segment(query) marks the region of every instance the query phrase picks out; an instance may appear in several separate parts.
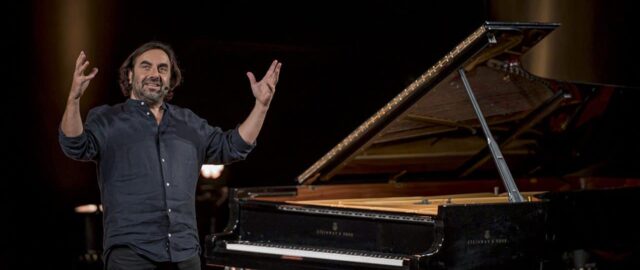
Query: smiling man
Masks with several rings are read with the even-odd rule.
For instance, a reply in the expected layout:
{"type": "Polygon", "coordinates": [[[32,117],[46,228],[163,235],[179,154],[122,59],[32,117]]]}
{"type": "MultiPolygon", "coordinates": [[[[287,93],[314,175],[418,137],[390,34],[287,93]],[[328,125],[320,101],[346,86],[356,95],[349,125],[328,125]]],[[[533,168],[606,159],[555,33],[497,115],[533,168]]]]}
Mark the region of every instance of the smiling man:
{"type": "Polygon", "coordinates": [[[82,123],[79,100],[98,71],[95,67],[89,74],[85,74],[89,63],[83,51],[78,56],[65,111],[60,125],[59,142],[64,153],[75,160],[92,161],[97,164],[98,178],[104,214],[104,258],[107,269],[200,269],[200,251],[195,210],[195,191],[201,165],[207,163],[225,164],[245,159],[254,146],[274,94],[282,63],[274,60],[263,78],[257,81],[251,72],[246,73],[255,99],[255,105],[247,118],[235,129],[224,131],[218,127],[214,127],[191,111],[168,103],[182,79],[174,52],[168,45],[157,42],[149,42],[139,47],[125,60],[120,69],[120,87],[127,100],[120,104],[99,106],[89,111],[86,122],[82,123]]]}

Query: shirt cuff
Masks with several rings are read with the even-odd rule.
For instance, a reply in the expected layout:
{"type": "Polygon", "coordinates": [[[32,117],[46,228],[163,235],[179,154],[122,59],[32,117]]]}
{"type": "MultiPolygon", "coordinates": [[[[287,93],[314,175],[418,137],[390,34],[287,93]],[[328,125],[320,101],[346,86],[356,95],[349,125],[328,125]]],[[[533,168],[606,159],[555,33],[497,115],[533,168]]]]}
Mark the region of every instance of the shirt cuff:
{"type": "Polygon", "coordinates": [[[241,136],[237,128],[232,131],[231,136],[231,141],[235,148],[241,152],[246,152],[251,151],[256,145],[256,141],[252,144],[247,143],[241,136]]]}
{"type": "Polygon", "coordinates": [[[72,137],[66,136],[62,130],[60,126],[58,129],[58,137],[60,142],[66,142],[71,144],[75,144],[84,140],[85,133],[84,129],[83,131],[80,135],[72,137]]]}

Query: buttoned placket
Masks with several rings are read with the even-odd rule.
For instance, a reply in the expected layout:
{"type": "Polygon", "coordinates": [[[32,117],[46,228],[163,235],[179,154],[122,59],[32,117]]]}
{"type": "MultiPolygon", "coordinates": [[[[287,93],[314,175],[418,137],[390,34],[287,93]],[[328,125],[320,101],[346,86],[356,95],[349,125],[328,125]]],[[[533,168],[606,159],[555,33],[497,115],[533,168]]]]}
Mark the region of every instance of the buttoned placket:
{"type": "Polygon", "coordinates": [[[145,113],[150,119],[155,129],[157,149],[158,149],[158,154],[160,161],[161,175],[163,184],[164,194],[164,200],[166,211],[167,216],[169,223],[167,234],[166,246],[165,248],[171,258],[170,248],[171,238],[172,217],[171,214],[172,210],[170,207],[168,202],[169,194],[171,191],[171,183],[169,178],[168,161],[167,152],[165,148],[164,139],[162,135],[163,133],[162,131],[165,125],[166,118],[168,117],[166,110],[163,115],[163,120],[162,118],[159,125],[154,116],[150,111],[149,107],[144,105],[146,104],[142,100],[140,104],[144,109],[145,113]]]}
{"type": "Polygon", "coordinates": [[[163,132],[167,125],[168,118],[169,118],[168,111],[165,111],[159,125],[157,126],[158,146],[159,156],[160,160],[160,164],[162,171],[162,176],[163,186],[165,194],[165,201],[166,213],[169,223],[167,235],[166,249],[169,254],[169,257],[171,257],[170,247],[171,243],[171,236],[172,238],[171,230],[173,221],[172,210],[169,204],[169,200],[170,196],[173,192],[171,185],[171,176],[169,168],[169,162],[170,158],[167,154],[166,147],[164,140],[163,132]]]}
{"type": "Polygon", "coordinates": [[[167,235],[167,245],[166,249],[168,250],[171,248],[169,247],[172,235],[171,232],[172,222],[171,209],[169,205],[169,197],[172,192],[171,187],[170,176],[168,168],[168,161],[167,152],[165,148],[165,144],[163,142],[163,137],[161,132],[163,119],[158,127],[157,133],[158,139],[157,141],[160,161],[160,165],[162,172],[162,179],[165,196],[164,197],[165,201],[166,213],[169,223],[167,235]]]}

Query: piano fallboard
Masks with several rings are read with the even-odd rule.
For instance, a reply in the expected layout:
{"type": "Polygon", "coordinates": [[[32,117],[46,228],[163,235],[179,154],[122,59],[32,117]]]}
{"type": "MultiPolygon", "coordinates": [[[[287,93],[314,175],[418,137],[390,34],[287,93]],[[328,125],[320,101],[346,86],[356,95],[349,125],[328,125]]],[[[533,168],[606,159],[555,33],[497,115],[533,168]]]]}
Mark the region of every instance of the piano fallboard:
{"type": "Polygon", "coordinates": [[[368,211],[358,211],[325,207],[307,207],[296,205],[249,201],[242,201],[240,205],[239,223],[243,224],[238,237],[244,241],[262,243],[287,243],[291,245],[308,246],[331,246],[337,249],[354,249],[396,254],[420,254],[429,252],[428,247],[433,245],[436,228],[434,219],[430,216],[424,216],[368,211]],[[408,234],[421,241],[407,241],[408,234]]]}

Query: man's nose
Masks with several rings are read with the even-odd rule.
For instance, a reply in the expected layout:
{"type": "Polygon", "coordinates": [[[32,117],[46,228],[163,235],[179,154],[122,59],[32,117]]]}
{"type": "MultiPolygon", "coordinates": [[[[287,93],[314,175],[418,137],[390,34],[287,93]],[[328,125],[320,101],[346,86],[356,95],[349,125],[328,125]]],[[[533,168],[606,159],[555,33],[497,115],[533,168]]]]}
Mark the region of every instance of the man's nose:
{"type": "Polygon", "coordinates": [[[157,74],[149,74],[147,78],[152,81],[158,81],[160,80],[160,76],[157,74]]]}
{"type": "Polygon", "coordinates": [[[157,69],[151,69],[151,70],[149,74],[150,77],[158,79],[159,77],[159,73],[157,69]]]}

